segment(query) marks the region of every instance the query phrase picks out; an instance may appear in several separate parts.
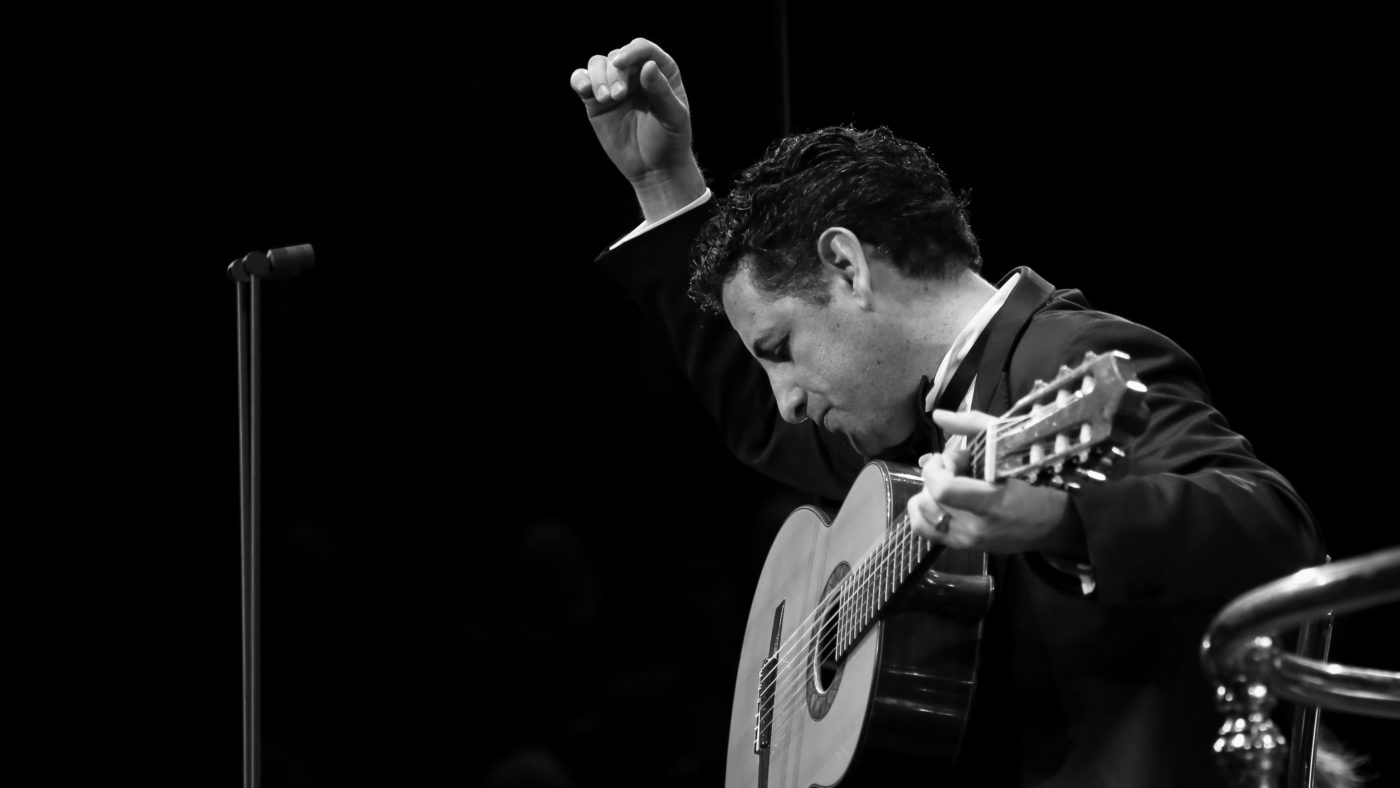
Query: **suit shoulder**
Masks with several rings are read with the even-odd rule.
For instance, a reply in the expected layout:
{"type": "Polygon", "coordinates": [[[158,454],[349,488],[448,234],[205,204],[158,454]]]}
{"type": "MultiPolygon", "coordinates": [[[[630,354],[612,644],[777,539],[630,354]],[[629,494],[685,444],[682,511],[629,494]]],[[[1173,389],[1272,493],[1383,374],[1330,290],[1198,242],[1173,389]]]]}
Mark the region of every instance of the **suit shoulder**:
{"type": "Polygon", "coordinates": [[[1160,332],[1117,315],[1089,308],[1085,305],[1061,298],[1052,298],[1051,302],[1031,318],[1011,360],[1011,378],[1020,381],[1053,378],[1061,365],[1077,365],[1087,352],[1101,353],[1119,351],[1127,354],[1139,364],[1168,365],[1177,373],[1199,381],[1201,376],[1197,363],[1175,342],[1160,332]]]}

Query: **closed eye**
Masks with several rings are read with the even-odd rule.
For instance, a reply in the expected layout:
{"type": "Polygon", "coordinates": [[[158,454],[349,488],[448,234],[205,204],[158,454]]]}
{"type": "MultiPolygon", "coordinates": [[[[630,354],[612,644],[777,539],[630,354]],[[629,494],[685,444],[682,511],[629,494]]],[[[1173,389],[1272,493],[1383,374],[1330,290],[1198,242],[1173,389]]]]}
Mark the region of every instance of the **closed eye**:
{"type": "Polygon", "coordinates": [[[788,337],[784,337],[780,342],[770,347],[760,347],[755,344],[754,353],[757,358],[775,363],[783,363],[791,360],[788,337]]]}

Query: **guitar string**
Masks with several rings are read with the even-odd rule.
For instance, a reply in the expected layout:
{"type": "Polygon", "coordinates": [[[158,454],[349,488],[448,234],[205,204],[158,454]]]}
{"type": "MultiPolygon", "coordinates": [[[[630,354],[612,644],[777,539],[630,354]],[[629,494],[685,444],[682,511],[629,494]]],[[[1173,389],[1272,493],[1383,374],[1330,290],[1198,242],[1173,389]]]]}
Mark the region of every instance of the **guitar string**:
{"type": "MultiPolygon", "coordinates": [[[[849,599],[865,592],[870,584],[877,581],[879,572],[871,571],[866,574],[867,579],[844,595],[836,593],[843,587],[844,579],[831,589],[831,593],[823,599],[784,642],[776,653],[779,658],[779,665],[790,665],[793,652],[800,648],[816,622],[816,616],[824,614],[829,606],[824,600],[844,597],[849,599]]],[[[864,555],[857,560],[848,576],[858,576],[861,569],[881,546],[889,543],[889,538],[878,540],[864,555]]],[[[970,448],[972,454],[971,465],[983,463],[983,450],[985,443],[985,431],[976,436],[970,448]]],[[[907,512],[902,514],[897,528],[910,533],[907,512]]],[[[1008,427],[1025,418],[1008,419],[1008,427]]],[[[766,686],[760,681],[760,693],[766,690],[766,686]]],[[[901,547],[890,547],[891,552],[901,547]]]]}
{"type": "MultiPolygon", "coordinates": [[[[831,593],[820,602],[783,643],[776,652],[779,666],[790,666],[797,650],[805,649],[804,643],[813,626],[817,626],[817,616],[825,614],[829,604],[826,600],[843,597],[849,599],[856,598],[867,591],[881,573],[873,570],[866,573],[856,586],[848,587],[848,593],[842,594],[836,593],[846,583],[844,579],[831,589],[831,593]]],[[[860,571],[880,549],[890,541],[888,537],[878,541],[857,560],[848,576],[861,577],[860,571]]],[[[981,456],[985,434],[979,433],[972,446],[972,465],[982,461],[981,456]]],[[[899,534],[905,533],[912,534],[906,510],[901,516],[896,526],[899,534]]],[[[759,693],[765,692],[767,688],[760,678],[759,693]]],[[[890,551],[899,549],[903,546],[893,546],[890,551]]]]}
{"type": "MultiPolygon", "coordinates": [[[[782,698],[775,697],[769,716],[775,724],[784,724],[793,713],[804,705],[807,695],[808,674],[838,650],[840,638],[829,640],[829,646],[813,645],[822,643],[823,633],[814,638],[806,638],[806,647],[802,650],[800,663],[791,657],[775,674],[773,680],[786,679],[790,675],[796,679],[781,692],[782,698]],[[792,667],[801,667],[795,673],[792,667]]],[[[877,618],[878,612],[913,575],[912,571],[905,575],[901,565],[910,558],[915,567],[924,564],[930,553],[943,546],[914,535],[911,529],[907,529],[908,520],[906,515],[896,526],[906,529],[897,539],[901,544],[888,555],[887,568],[874,570],[861,585],[868,589],[873,584],[878,584],[877,593],[885,597],[870,611],[870,623],[877,618]],[[898,552],[917,540],[923,550],[922,556],[898,552]],[[904,577],[893,583],[888,573],[889,569],[897,569],[904,577]]],[[[861,630],[861,636],[850,640],[845,650],[848,656],[864,638],[867,632],[861,630]]],[[[831,618],[831,626],[840,627],[840,616],[831,618]]]]}
{"type": "MultiPolygon", "coordinates": [[[[876,566],[866,574],[859,574],[863,568],[877,560],[874,556],[881,547],[891,544],[891,539],[880,540],[857,564],[848,577],[858,578],[851,586],[840,582],[816,607],[801,627],[788,639],[791,646],[782,650],[767,682],[760,679],[759,698],[775,682],[791,670],[798,658],[810,654],[811,626],[806,624],[815,616],[821,615],[828,621],[818,635],[819,639],[832,627],[840,625],[840,616],[828,617],[824,614],[831,609],[831,600],[846,598],[853,607],[859,604],[853,600],[862,599],[880,578],[881,573],[876,566]]],[[[779,715],[786,717],[791,695],[774,698],[770,705],[770,718],[775,718],[779,715]]],[[[901,546],[914,536],[912,530],[907,528],[907,514],[895,525],[899,530],[894,533],[894,541],[901,546]]],[[[890,555],[899,547],[884,551],[890,555]]]]}
{"type": "MultiPolygon", "coordinates": [[[[841,629],[842,614],[828,615],[833,602],[847,601],[847,608],[856,608],[851,626],[861,635],[851,639],[844,651],[848,656],[868,633],[867,627],[895,594],[915,575],[915,570],[929,558],[929,553],[943,545],[913,534],[906,511],[895,524],[892,539],[881,540],[879,545],[888,547],[882,555],[871,559],[884,564],[869,567],[849,594],[838,594],[839,585],[818,603],[812,615],[822,615],[827,622],[814,637],[807,634],[811,627],[806,627],[798,649],[790,650],[774,669],[770,683],[784,680],[785,687],[776,693],[769,712],[770,730],[778,728],[786,729],[786,723],[806,705],[809,671],[814,671],[840,648],[842,636],[826,639],[831,628],[841,629]],[[902,568],[907,561],[915,568],[906,571],[902,568]],[[877,595],[873,604],[868,594],[872,591],[877,595]],[[911,556],[907,550],[912,545],[917,552],[911,556]],[[898,579],[891,579],[892,570],[899,573],[898,579]],[[869,621],[862,625],[858,620],[868,616],[869,621]],[[827,640],[828,646],[822,647],[822,640],[827,640]]],[[[858,569],[849,576],[856,576],[858,569]]]]}
{"type": "MultiPolygon", "coordinates": [[[[839,626],[839,617],[826,616],[833,600],[845,600],[847,605],[858,605],[865,601],[864,594],[873,588],[875,583],[888,582],[888,577],[881,576],[885,567],[874,563],[895,556],[906,547],[909,541],[916,538],[932,547],[938,544],[914,534],[906,511],[900,514],[893,528],[889,529],[885,538],[879,540],[856,561],[847,575],[830,589],[829,593],[820,600],[809,614],[787,638],[776,652],[779,666],[790,666],[798,651],[806,651],[806,644],[819,616],[826,620],[825,627],[839,626]]],[[[760,681],[760,693],[768,688],[760,681]]],[[[895,587],[901,586],[907,577],[900,580],[895,587]]]]}
{"type": "MultiPolygon", "coordinates": [[[[821,599],[799,629],[786,640],[792,645],[780,649],[780,659],[775,665],[768,684],[776,683],[782,674],[791,670],[799,648],[803,643],[819,615],[828,622],[817,634],[816,641],[819,645],[826,634],[825,629],[841,627],[841,614],[829,615],[833,600],[855,601],[877,582],[881,584],[881,595],[891,597],[913,577],[913,571],[898,570],[902,577],[892,583],[888,571],[894,568],[888,559],[894,558],[902,565],[909,557],[900,553],[907,545],[895,544],[879,560],[885,560],[885,566],[873,566],[850,593],[840,593],[846,578],[831,588],[831,593],[821,599]]],[[[806,699],[806,681],[796,681],[782,700],[774,699],[770,712],[770,741],[776,738],[771,729],[790,718],[791,714],[803,706],[799,701],[806,699]]],[[[993,422],[991,427],[999,433],[1006,429],[1027,426],[1026,422],[1047,418],[1052,414],[1031,412],[1017,417],[1004,417],[993,422]]],[[[896,524],[896,542],[918,539],[922,542],[928,541],[914,535],[909,525],[907,511],[896,524]]],[[[972,454],[971,463],[974,467],[986,459],[978,456],[985,447],[986,430],[976,436],[968,447],[972,454]]],[[[881,539],[859,560],[848,576],[857,576],[873,554],[883,546],[891,544],[890,539],[881,539]]],[[[829,649],[812,652],[814,664],[819,665],[836,652],[842,640],[838,637],[831,640],[829,649]]],[[[866,629],[846,650],[847,655],[869,633],[866,629]]],[[[872,622],[890,599],[885,597],[876,607],[872,622]]],[[[922,557],[914,559],[914,566],[921,565],[928,555],[926,551],[922,557]]],[[[767,687],[760,678],[759,702],[767,687]]],[[[805,678],[807,666],[804,658],[799,676],[805,678]]],[[[1077,399],[1083,396],[1083,391],[1072,394],[1077,399]]],[[[929,549],[937,548],[938,543],[930,543],[929,549]]]]}
{"type": "MultiPolygon", "coordinates": [[[[806,678],[809,660],[818,665],[834,654],[838,643],[834,638],[826,649],[818,645],[815,650],[810,645],[813,638],[804,636],[797,652],[780,661],[773,671],[772,682],[777,682],[784,674],[792,673],[800,679],[788,685],[780,698],[775,696],[769,716],[774,725],[785,722],[794,712],[802,707],[806,697],[806,678]],[[801,669],[792,672],[793,666],[801,669]]],[[[855,593],[860,594],[872,589],[882,595],[891,583],[887,571],[891,562],[887,561],[885,567],[875,567],[857,584],[855,593]]],[[[897,551],[916,539],[923,542],[931,552],[938,544],[914,535],[906,514],[895,524],[900,530],[894,538],[899,545],[890,549],[884,558],[898,558],[897,551]]],[[[840,615],[828,617],[828,622],[815,638],[819,645],[830,628],[839,627],[840,615]]],[[[823,599],[814,612],[826,612],[830,607],[829,601],[839,596],[833,593],[823,599]]],[[[887,592],[892,596],[912,574],[893,584],[894,590],[887,592]]],[[[847,654],[865,637],[863,632],[861,638],[852,639],[847,654]]],[[[889,601],[885,598],[880,605],[874,605],[873,613],[889,601]]],[[[920,565],[929,554],[926,553],[915,562],[920,565]]],[[[893,544],[886,540],[881,544],[893,544]]]]}
{"type": "MultiPolygon", "coordinates": [[[[774,670],[772,682],[783,681],[785,685],[774,694],[782,699],[775,698],[768,713],[769,740],[767,746],[771,751],[784,749],[797,729],[790,725],[795,716],[799,716],[809,704],[809,687],[812,683],[812,677],[826,659],[836,653],[843,641],[839,635],[826,649],[818,645],[814,651],[810,644],[822,642],[820,633],[816,640],[808,640],[808,652],[799,664],[791,657],[774,670]]],[[[865,630],[845,647],[843,659],[849,656],[869,634],[869,630],[865,630]]],[[[826,613],[831,599],[840,597],[833,594],[822,599],[817,612],[826,613]]],[[[913,571],[896,584],[893,591],[883,592],[892,597],[902,585],[914,577],[913,571]]],[[[840,614],[828,618],[837,629],[841,627],[840,614]]],[[[871,582],[884,581],[878,570],[869,576],[871,582]]],[[[874,620],[889,602],[887,597],[878,607],[874,620]]],[[[901,518],[900,528],[907,525],[907,518],[901,518]]],[[[916,566],[928,557],[926,553],[924,558],[915,560],[916,566]]],[[[826,692],[832,691],[829,683],[826,692]]]]}
{"type": "MultiPolygon", "coordinates": [[[[818,642],[826,637],[828,628],[840,629],[843,623],[840,615],[829,615],[833,604],[861,605],[869,602],[868,592],[875,583],[892,586],[889,591],[881,590],[880,595],[896,593],[912,576],[912,569],[907,572],[900,565],[910,561],[906,551],[908,539],[897,543],[887,538],[879,541],[858,560],[848,576],[857,578],[855,586],[850,586],[844,578],[830,590],[776,652],[778,660],[767,682],[760,678],[759,695],[767,691],[768,685],[778,680],[781,673],[792,669],[799,652],[811,652],[807,644],[812,627],[824,620],[823,630],[818,632],[818,642]],[[885,554],[876,560],[885,562],[862,573],[862,569],[873,560],[871,556],[879,552],[883,546],[885,554]],[[902,576],[892,581],[891,570],[898,572],[902,576]]],[[[981,464],[985,442],[985,433],[978,433],[972,444],[972,464],[981,464]]],[[[892,530],[897,534],[908,534],[913,538],[906,511],[892,530]]],[[[1008,429],[1019,425],[1030,416],[1001,419],[995,425],[999,432],[1004,420],[1008,429]]],[[[823,661],[838,649],[842,640],[830,640],[831,647],[816,655],[823,661]]],[[[926,550],[923,555],[912,560],[913,564],[921,563],[927,556],[926,550]]],[[[853,645],[859,642],[858,638],[849,642],[853,645]]],[[[930,543],[929,547],[936,547],[937,543],[930,543]]]]}
{"type": "MultiPolygon", "coordinates": [[[[914,569],[904,570],[904,564],[919,566],[939,544],[914,536],[906,510],[895,525],[895,540],[883,539],[857,563],[848,576],[861,578],[851,590],[846,588],[844,578],[817,604],[800,629],[788,639],[792,646],[783,649],[768,684],[776,682],[797,665],[796,658],[802,656],[800,676],[805,677],[809,666],[807,657],[812,657],[812,664],[819,665],[841,648],[844,634],[828,640],[829,647],[812,649],[809,633],[818,615],[824,622],[814,641],[819,644],[826,639],[831,629],[841,630],[843,622],[840,612],[832,616],[832,606],[869,604],[869,597],[861,597],[878,584],[881,599],[876,607],[872,621],[900,588],[914,576],[914,569]],[[910,555],[907,550],[914,538],[922,542],[923,555],[910,555]],[[872,560],[884,563],[873,566],[862,575],[861,570],[872,560]],[[884,546],[884,555],[870,558],[884,546]],[[892,571],[901,576],[893,578],[892,571]]],[[[806,697],[806,681],[799,681],[780,699],[775,698],[769,715],[773,725],[786,721],[806,697]]],[[[973,465],[981,461],[980,455],[985,443],[983,433],[972,441],[973,465]]],[[[1006,420],[1008,429],[1033,417],[1027,415],[1006,420]]],[[[862,632],[861,637],[851,640],[844,652],[848,655],[865,636],[862,632]]],[[[768,685],[760,680],[760,697],[768,685]]]]}
{"type": "MultiPolygon", "coordinates": [[[[879,573],[873,569],[873,563],[882,547],[892,544],[888,537],[878,541],[857,560],[848,575],[832,587],[829,594],[822,598],[811,612],[785,640],[776,652],[763,660],[764,664],[776,655],[777,661],[767,684],[760,676],[759,691],[760,697],[785,669],[794,665],[793,660],[807,651],[807,643],[813,627],[818,625],[819,616],[828,620],[822,627],[836,626],[837,618],[824,616],[831,605],[831,600],[844,598],[856,604],[855,600],[872,588],[879,573]],[[868,565],[872,566],[872,571],[863,571],[868,565]],[[846,578],[854,578],[849,583],[846,578]]],[[[905,513],[890,532],[896,541],[913,537],[912,529],[908,527],[908,517],[905,513]]],[[[892,546],[887,552],[898,549],[892,546]]]]}

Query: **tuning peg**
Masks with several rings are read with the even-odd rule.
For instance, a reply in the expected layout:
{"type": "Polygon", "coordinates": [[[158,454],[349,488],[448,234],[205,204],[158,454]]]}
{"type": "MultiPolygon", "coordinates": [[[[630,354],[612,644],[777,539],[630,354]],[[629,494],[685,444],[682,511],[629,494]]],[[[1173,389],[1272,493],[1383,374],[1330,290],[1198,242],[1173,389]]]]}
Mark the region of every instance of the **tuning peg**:
{"type": "Polygon", "coordinates": [[[1092,351],[1086,351],[1085,355],[1083,360],[1085,363],[1093,361],[1098,356],[1092,351]]]}
{"type": "Polygon", "coordinates": [[[1119,458],[1124,458],[1127,456],[1125,451],[1121,448],[1117,446],[1110,447],[1110,452],[1115,456],[1119,458]]]}
{"type": "Polygon", "coordinates": [[[1084,471],[1084,475],[1093,480],[1099,482],[1107,481],[1107,476],[1099,471],[1089,469],[1084,471]]]}
{"type": "Polygon", "coordinates": [[[1041,379],[1036,379],[1033,384],[1033,392],[1038,392],[1042,390],[1046,387],[1045,381],[1041,379]]]}
{"type": "Polygon", "coordinates": [[[1070,374],[1072,370],[1068,365],[1062,364],[1059,369],[1058,376],[1066,376],[1070,374]]]}
{"type": "Polygon", "coordinates": [[[1082,489],[1082,485],[1075,482],[1066,482],[1064,487],[1070,490],[1078,490],[1082,489]]]}

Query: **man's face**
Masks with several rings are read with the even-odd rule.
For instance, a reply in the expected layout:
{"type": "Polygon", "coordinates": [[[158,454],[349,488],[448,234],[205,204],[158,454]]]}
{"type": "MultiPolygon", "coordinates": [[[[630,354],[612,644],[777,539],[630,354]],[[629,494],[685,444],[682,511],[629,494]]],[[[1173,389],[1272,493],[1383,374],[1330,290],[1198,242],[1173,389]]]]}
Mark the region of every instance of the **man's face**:
{"type": "Polygon", "coordinates": [[[722,299],[730,323],[767,372],[780,412],[785,420],[794,423],[810,418],[829,431],[844,435],[863,456],[872,456],[906,438],[915,427],[912,401],[918,380],[910,380],[902,362],[911,349],[902,346],[882,324],[877,313],[862,307],[849,291],[833,281],[831,301],[821,306],[792,296],[772,297],[756,289],[747,264],[723,286],[722,299]]]}

